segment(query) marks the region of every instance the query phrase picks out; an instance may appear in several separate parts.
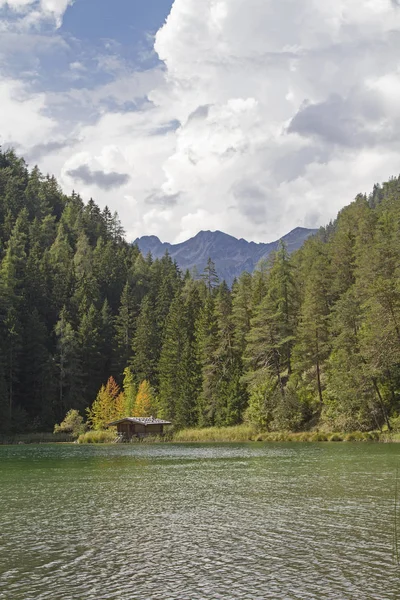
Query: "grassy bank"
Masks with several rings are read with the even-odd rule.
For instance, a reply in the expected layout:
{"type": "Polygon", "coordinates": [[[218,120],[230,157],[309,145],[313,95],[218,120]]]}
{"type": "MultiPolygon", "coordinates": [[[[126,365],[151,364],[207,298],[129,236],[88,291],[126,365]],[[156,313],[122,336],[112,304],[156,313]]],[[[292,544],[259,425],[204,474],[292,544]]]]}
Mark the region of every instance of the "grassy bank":
{"type": "Polygon", "coordinates": [[[174,434],[172,442],[246,442],[250,441],[267,442],[368,442],[376,441],[389,442],[400,442],[400,433],[381,433],[377,431],[367,432],[361,432],[359,431],[347,433],[343,432],[323,432],[315,431],[294,433],[292,432],[260,432],[249,425],[244,424],[233,427],[229,427],[198,429],[185,429],[174,434]]]}
{"type": "Polygon", "coordinates": [[[78,444],[104,444],[111,443],[115,442],[117,436],[115,430],[101,430],[99,431],[88,431],[82,434],[78,438],[78,444]]]}
{"type": "MultiPolygon", "coordinates": [[[[365,442],[400,443],[400,432],[380,432],[376,431],[366,432],[323,432],[315,431],[292,433],[294,432],[261,432],[246,423],[238,426],[228,427],[215,427],[200,429],[185,429],[163,437],[150,437],[139,440],[135,438],[131,443],[149,443],[172,442],[178,443],[245,442],[365,442]]],[[[29,434],[18,434],[0,435],[0,444],[30,444],[53,443],[70,443],[76,441],[72,435],[64,434],[40,433],[31,433],[29,434]]],[[[89,431],[80,435],[77,441],[81,444],[110,444],[116,442],[116,432],[112,430],[104,430],[102,431],[89,431]]]]}
{"type": "Polygon", "coordinates": [[[181,430],[175,433],[172,438],[173,442],[239,442],[255,441],[258,432],[250,425],[241,425],[230,427],[215,427],[200,429],[187,429],[181,430]]]}
{"type": "Polygon", "coordinates": [[[4,434],[0,435],[0,445],[30,444],[55,443],[64,443],[73,442],[74,439],[72,435],[68,434],[40,433],[29,433],[25,434],[4,434]]]}

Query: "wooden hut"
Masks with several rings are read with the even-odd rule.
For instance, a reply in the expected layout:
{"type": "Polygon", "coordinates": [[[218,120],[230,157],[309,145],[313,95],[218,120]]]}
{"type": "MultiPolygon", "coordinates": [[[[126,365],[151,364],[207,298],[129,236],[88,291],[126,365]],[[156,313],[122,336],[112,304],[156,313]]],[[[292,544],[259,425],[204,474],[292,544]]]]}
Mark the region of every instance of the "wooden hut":
{"type": "Polygon", "coordinates": [[[164,432],[163,429],[165,425],[170,425],[170,422],[152,417],[128,417],[109,423],[108,426],[116,426],[118,434],[123,441],[128,441],[135,437],[141,438],[149,436],[162,436],[164,432]]]}

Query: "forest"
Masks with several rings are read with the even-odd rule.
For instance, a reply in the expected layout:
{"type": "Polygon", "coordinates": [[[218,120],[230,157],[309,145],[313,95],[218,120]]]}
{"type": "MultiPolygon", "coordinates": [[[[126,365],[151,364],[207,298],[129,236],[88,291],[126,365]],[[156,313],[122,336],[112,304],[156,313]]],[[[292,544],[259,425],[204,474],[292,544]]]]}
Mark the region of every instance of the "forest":
{"type": "Polygon", "coordinates": [[[54,177],[43,175],[37,167],[29,169],[24,159],[11,150],[0,152],[0,431],[50,431],[74,408],[96,428],[105,425],[98,409],[108,391],[116,403],[109,416],[140,411],[172,421],[175,428],[237,425],[245,421],[267,431],[302,431],[320,427],[345,431],[395,428],[400,409],[400,177],[375,187],[369,196],[360,195],[337,215],[337,219],[307,241],[301,249],[290,256],[283,244],[270,260],[260,263],[253,274],[243,273],[230,289],[218,276],[211,259],[201,277],[181,272],[168,255],[157,260],[141,255],[137,247],[127,241],[119,218],[106,207],[102,211],[91,198],[86,204],[76,192],[65,196],[54,177]]]}

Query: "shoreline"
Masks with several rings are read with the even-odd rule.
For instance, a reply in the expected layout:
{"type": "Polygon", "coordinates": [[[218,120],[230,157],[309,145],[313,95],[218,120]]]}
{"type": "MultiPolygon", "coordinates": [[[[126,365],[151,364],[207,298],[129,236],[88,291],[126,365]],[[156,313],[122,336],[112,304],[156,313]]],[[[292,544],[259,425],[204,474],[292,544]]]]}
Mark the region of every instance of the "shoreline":
{"type": "MultiPolygon", "coordinates": [[[[279,431],[273,432],[259,431],[247,425],[240,425],[231,427],[215,427],[200,429],[187,429],[168,434],[163,438],[155,437],[142,440],[135,439],[127,443],[143,443],[147,444],[166,443],[278,443],[316,443],[331,442],[384,443],[400,443],[400,432],[376,431],[333,432],[317,431],[297,432],[279,431]]],[[[16,434],[0,436],[0,446],[46,444],[78,444],[82,445],[101,444],[113,444],[109,435],[105,435],[101,430],[97,432],[90,432],[90,436],[84,437],[78,441],[72,436],[46,433],[40,434],[16,434]]]]}

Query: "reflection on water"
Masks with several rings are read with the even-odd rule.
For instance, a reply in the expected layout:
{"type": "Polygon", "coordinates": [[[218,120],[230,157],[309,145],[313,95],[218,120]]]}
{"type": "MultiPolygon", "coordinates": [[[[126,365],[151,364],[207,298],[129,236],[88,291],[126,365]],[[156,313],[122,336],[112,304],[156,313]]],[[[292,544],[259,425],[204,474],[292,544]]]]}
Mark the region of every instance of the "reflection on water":
{"type": "Polygon", "coordinates": [[[0,447],[0,600],[122,600],[273,599],[398,600],[400,596],[400,569],[394,565],[392,553],[394,480],[400,445],[305,444],[145,445],[128,446],[36,446],[0,447]]]}

